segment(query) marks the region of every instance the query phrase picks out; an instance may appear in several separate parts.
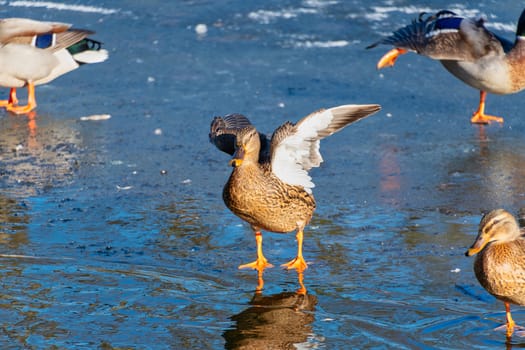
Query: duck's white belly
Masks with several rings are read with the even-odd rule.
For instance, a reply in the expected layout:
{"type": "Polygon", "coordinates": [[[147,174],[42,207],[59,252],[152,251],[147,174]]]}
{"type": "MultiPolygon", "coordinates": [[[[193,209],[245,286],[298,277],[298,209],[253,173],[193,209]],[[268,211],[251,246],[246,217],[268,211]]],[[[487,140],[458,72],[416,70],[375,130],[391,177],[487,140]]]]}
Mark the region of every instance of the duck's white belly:
{"type": "Polygon", "coordinates": [[[13,44],[8,44],[0,48],[0,86],[9,87],[22,87],[28,82],[36,82],[47,77],[58,64],[58,60],[54,56],[52,52],[35,48],[29,45],[13,44]]]}
{"type": "Polygon", "coordinates": [[[503,64],[498,64],[502,58],[490,57],[484,57],[474,62],[464,61],[458,61],[444,60],[440,61],[446,69],[459,79],[476,89],[495,94],[510,94],[518,91],[513,86],[507,65],[503,64]]]}

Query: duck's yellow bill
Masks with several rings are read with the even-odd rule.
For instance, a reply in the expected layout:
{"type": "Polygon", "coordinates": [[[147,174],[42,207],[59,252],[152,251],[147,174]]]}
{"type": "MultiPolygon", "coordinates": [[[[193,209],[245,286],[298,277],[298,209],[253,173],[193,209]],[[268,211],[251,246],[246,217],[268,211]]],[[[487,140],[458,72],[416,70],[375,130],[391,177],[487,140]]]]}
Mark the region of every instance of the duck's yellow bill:
{"type": "Polygon", "coordinates": [[[242,164],[243,160],[242,159],[234,158],[229,161],[229,165],[233,167],[238,167],[242,164]]]}
{"type": "Polygon", "coordinates": [[[476,240],[472,246],[466,251],[465,255],[468,256],[472,256],[480,252],[486,246],[488,242],[483,238],[478,236],[476,240]]]}

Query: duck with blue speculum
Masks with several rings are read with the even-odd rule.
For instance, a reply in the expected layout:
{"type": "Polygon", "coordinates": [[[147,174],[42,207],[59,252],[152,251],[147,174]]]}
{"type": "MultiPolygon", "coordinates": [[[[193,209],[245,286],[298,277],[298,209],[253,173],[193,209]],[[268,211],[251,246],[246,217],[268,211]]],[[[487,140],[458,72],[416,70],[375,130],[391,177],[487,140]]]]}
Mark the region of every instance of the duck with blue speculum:
{"type": "Polygon", "coordinates": [[[495,94],[509,94],[519,92],[525,88],[525,9],[519,18],[514,43],[502,38],[488,30],[484,25],[484,19],[476,20],[459,16],[452,11],[442,10],[433,15],[427,16],[423,13],[410,24],[397,30],[391,35],[367,47],[372,48],[380,44],[391,45],[395,47],[382,57],[377,64],[378,69],[394,65],[399,55],[412,51],[439,61],[449,72],[468,85],[480,90],[480,99],[478,108],[471,118],[471,123],[487,124],[493,121],[503,123],[503,118],[485,114],[485,100],[487,92],[495,94]]]}
{"type": "Polygon", "coordinates": [[[10,88],[9,99],[0,101],[0,106],[15,114],[25,114],[36,108],[35,86],[48,83],[56,78],[73,70],[84,64],[96,63],[106,61],[109,52],[101,48],[101,43],[87,37],[95,33],[91,31],[71,28],[70,24],[55,22],[48,22],[22,18],[6,18],[0,20],[0,80],[0,86],[10,88]],[[27,104],[19,107],[15,89],[25,86],[28,90],[27,104]]]}
{"type": "Polygon", "coordinates": [[[253,262],[239,266],[239,268],[251,268],[260,271],[272,266],[265,257],[262,250],[262,230],[281,233],[296,231],[297,247],[297,254],[295,258],[282,266],[288,269],[295,269],[300,273],[308,267],[302,253],[303,231],[311,219],[316,206],[312,191],[314,185],[307,171],[319,166],[323,160],[319,150],[320,140],[340,130],[346,126],[379,111],[380,105],[345,105],[317,111],[305,117],[296,123],[286,122],[274,131],[270,140],[263,134],[259,133],[246,117],[240,114],[234,114],[224,117],[215,117],[211,124],[209,139],[219,149],[234,156],[230,162],[233,170],[223,190],[223,200],[227,207],[237,216],[249,223],[255,235],[257,250],[257,259],[253,262]]]}

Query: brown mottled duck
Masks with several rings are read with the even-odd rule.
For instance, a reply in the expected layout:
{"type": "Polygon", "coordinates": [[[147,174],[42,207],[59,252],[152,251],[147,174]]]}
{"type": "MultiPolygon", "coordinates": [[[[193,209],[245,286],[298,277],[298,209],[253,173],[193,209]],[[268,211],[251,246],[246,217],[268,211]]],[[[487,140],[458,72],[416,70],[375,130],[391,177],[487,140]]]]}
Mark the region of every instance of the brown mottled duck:
{"type": "Polygon", "coordinates": [[[323,160],[319,150],[319,141],[350,124],[366,117],[380,110],[380,105],[345,105],[315,112],[296,123],[286,122],[275,130],[269,143],[265,135],[259,133],[246,117],[237,113],[224,117],[215,117],[211,126],[210,141],[223,151],[233,155],[230,163],[234,168],[223,190],[223,199],[227,207],[235,214],[250,224],[255,234],[257,253],[256,261],[239,266],[239,268],[252,268],[261,271],[270,266],[262,251],[262,237],[261,230],[282,233],[295,231],[298,247],[296,258],[281,266],[291,269],[295,269],[300,272],[308,268],[302,254],[303,230],[311,219],[316,206],[312,191],[314,185],[307,171],[314,167],[318,167],[323,160]]]}
{"type": "Polygon", "coordinates": [[[480,96],[478,108],[472,116],[471,123],[486,124],[494,121],[502,123],[504,118],[485,114],[485,101],[487,92],[495,94],[506,94],[517,93],[525,88],[525,9],[521,14],[518,20],[515,39],[511,41],[500,37],[487,29],[483,19],[475,19],[462,17],[451,11],[443,10],[431,15],[425,16],[425,12],[410,24],[397,30],[389,36],[367,47],[372,48],[380,44],[393,45],[393,49],[383,56],[377,64],[378,69],[394,65],[397,58],[402,54],[412,51],[439,61],[452,74],[465,83],[480,91],[480,96]]]}
{"type": "Polygon", "coordinates": [[[475,275],[480,283],[487,291],[498,299],[504,302],[506,310],[506,329],[507,337],[511,336],[515,328],[522,328],[515,325],[510,313],[510,304],[525,305],[525,243],[524,232],[519,226],[514,216],[503,209],[498,209],[490,212],[483,217],[480,223],[477,237],[474,243],[466,253],[467,257],[477,254],[474,264],[475,275]]]}

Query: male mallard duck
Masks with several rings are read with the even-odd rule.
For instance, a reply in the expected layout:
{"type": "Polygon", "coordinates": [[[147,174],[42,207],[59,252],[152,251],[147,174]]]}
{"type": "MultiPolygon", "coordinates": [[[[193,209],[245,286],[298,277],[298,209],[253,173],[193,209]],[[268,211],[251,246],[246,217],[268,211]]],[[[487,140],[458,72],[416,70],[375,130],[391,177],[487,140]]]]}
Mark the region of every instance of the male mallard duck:
{"type": "Polygon", "coordinates": [[[93,32],[85,30],[70,29],[71,24],[52,22],[45,22],[21,18],[9,18],[0,20],[0,80],[0,86],[11,88],[8,100],[0,100],[0,107],[5,107],[8,111],[18,114],[28,113],[36,107],[36,103],[34,87],[48,82],[86,63],[97,63],[106,60],[108,56],[108,51],[101,49],[101,43],[88,38],[93,32]],[[28,100],[26,106],[18,106],[18,101],[16,97],[16,88],[28,87],[28,100]]]}
{"type": "Polygon", "coordinates": [[[345,127],[380,110],[380,105],[344,105],[338,107],[317,111],[300,120],[297,124],[286,122],[274,131],[267,151],[268,157],[263,157],[267,149],[261,149],[261,139],[264,143],[268,139],[259,133],[246,117],[238,114],[230,115],[226,118],[216,117],[211,125],[210,140],[220,149],[234,155],[230,163],[234,168],[230,177],[223,190],[223,199],[227,207],[235,214],[250,224],[255,234],[257,249],[257,261],[239,266],[239,268],[252,268],[260,271],[271,266],[263,255],[261,230],[283,233],[297,231],[298,254],[296,258],[282,266],[303,271],[307,266],[302,254],[303,230],[312,217],[316,205],[312,192],[314,185],[306,171],[321,164],[322,158],[319,152],[319,141],[345,127]],[[233,146],[224,146],[228,133],[233,146]]]}
{"type": "Polygon", "coordinates": [[[525,9],[519,19],[514,43],[499,37],[485,28],[483,19],[475,20],[458,16],[453,12],[444,10],[423,19],[423,13],[409,25],[395,31],[392,35],[377,42],[366,48],[372,48],[380,44],[392,45],[396,47],[381,58],[377,65],[378,69],[393,65],[399,55],[411,51],[440,61],[447,70],[462,81],[480,91],[480,100],[478,109],[471,118],[472,123],[488,124],[492,121],[503,122],[503,118],[488,115],[484,114],[486,92],[497,94],[506,94],[515,93],[525,88],[525,9]]]}
{"type": "Polygon", "coordinates": [[[506,310],[506,325],[507,337],[511,336],[515,327],[515,323],[511,317],[510,304],[525,305],[525,239],[522,231],[513,215],[501,208],[490,212],[483,217],[480,223],[477,237],[474,243],[466,253],[466,257],[478,254],[474,263],[475,275],[480,283],[487,291],[498,299],[504,302],[506,310]]]}

